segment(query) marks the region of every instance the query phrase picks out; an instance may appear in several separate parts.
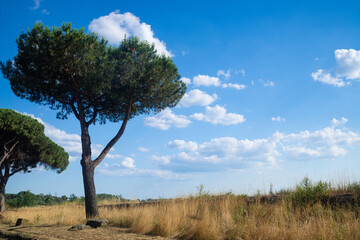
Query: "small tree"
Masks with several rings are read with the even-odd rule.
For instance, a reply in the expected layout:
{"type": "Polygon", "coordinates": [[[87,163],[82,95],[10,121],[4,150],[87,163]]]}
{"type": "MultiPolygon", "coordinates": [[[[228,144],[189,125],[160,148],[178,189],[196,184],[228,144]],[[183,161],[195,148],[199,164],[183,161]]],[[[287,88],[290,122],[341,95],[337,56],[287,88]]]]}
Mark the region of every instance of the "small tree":
{"type": "Polygon", "coordinates": [[[94,171],[110,150],[123,134],[129,119],[137,115],[160,111],[168,107],[174,107],[180,100],[186,90],[186,85],[181,81],[176,66],[170,58],[158,55],[154,46],[146,42],[142,42],[137,38],[128,38],[122,41],[118,47],[109,47],[104,39],[99,39],[95,33],[86,34],[83,29],[73,29],[70,24],[64,24],[60,27],[49,28],[37,23],[33,29],[21,34],[17,40],[18,52],[13,61],[1,63],[1,69],[5,78],[9,79],[13,91],[18,96],[40,104],[48,105],[53,109],[58,110],[57,117],[64,120],[72,112],[79,121],[81,132],[82,154],[81,162],[84,186],[86,214],[88,218],[99,216],[97,205],[94,178],[94,171]],[[91,141],[88,127],[96,122],[105,123],[107,119],[113,122],[122,122],[119,130],[97,157],[93,159],[91,152],[91,141]]]}
{"type": "Polygon", "coordinates": [[[36,120],[29,117],[8,109],[0,109],[0,143],[3,149],[0,153],[0,211],[5,212],[5,187],[10,177],[19,172],[31,172],[31,168],[34,168],[40,164],[44,166],[55,170],[59,173],[66,169],[68,163],[68,155],[64,150],[64,149],[53,142],[44,134],[44,126],[36,120]]]}

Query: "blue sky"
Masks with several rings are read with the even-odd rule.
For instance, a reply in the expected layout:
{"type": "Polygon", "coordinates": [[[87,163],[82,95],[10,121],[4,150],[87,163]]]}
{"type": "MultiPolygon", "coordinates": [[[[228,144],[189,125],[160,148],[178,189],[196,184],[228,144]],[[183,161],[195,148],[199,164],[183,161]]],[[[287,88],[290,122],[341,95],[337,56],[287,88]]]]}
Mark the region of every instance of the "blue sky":
{"type": "MultiPolygon", "coordinates": [[[[172,197],[196,192],[196,187],[203,183],[207,191],[214,192],[254,193],[268,191],[271,183],[277,189],[292,187],[305,176],[318,180],[342,181],[359,179],[360,167],[360,117],[358,109],[360,102],[360,6],[359,1],[145,1],[70,1],[30,0],[8,1],[0,1],[0,61],[11,59],[18,53],[15,40],[19,34],[39,22],[51,26],[59,26],[64,22],[72,22],[74,28],[84,27],[86,32],[95,31],[115,45],[120,42],[124,35],[137,35],[143,40],[154,43],[158,51],[172,57],[188,87],[187,93],[178,106],[155,115],[140,116],[130,121],[124,134],[109,155],[96,170],[95,177],[97,193],[121,194],[127,198],[172,197]]],[[[56,119],[56,112],[46,107],[17,98],[11,89],[8,81],[0,75],[0,106],[31,115],[39,119],[46,126],[46,134],[69,152],[71,161],[67,170],[60,174],[38,168],[29,174],[16,174],[8,181],[7,192],[30,190],[35,193],[68,194],[84,195],[80,163],[79,122],[72,116],[67,120],[56,119]]],[[[94,158],[119,129],[120,124],[96,125],[90,128],[94,158]]]]}

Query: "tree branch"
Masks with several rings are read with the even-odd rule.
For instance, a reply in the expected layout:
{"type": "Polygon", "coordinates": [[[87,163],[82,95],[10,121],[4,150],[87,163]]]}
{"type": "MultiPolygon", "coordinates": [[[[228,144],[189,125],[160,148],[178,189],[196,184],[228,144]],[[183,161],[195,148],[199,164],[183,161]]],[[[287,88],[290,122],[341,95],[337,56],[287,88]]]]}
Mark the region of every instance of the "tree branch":
{"type": "Polygon", "coordinates": [[[74,113],[75,117],[79,120],[79,115],[75,107],[74,103],[74,99],[73,98],[70,105],[74,113]]]}
{"type": "Polygon", "coordinates": [[[132,100],[130,100],[127,109],[126,114],[122,123],[121,127],[118,132],[115,136],[107,145],[100,154],[94,161],[93,159],[94,167],[94,168],[97,167],[111,149],[120,138],[123,134],[125,130],[126,126],[127,123],[130,117],[131,109],[132,104],[133,104],[132,100]]]}
{"type": "Polygon", "coordinates": [[[27,167],[28,166],[24,167],[18,169],[14,171],[9,174],[8,173],[8,177],[10,177],[14,175],[16,173],[26,169],[27,167]]]}
{"type": "Polygon", "coordinates": [[[20,141],[15,142],[10,148],[9,150],[6,145],[14,140],[15,138],[11,140],[4,144],[4,152],[3,156],[0,161],[0,165],[2,164],[12,151],[13,151],[15,147],[19,142],[20,141]]]}
{"type": "Polygon", "coordinates": [[[96,108],[94,108],[94,111],[92,119],[90,119],[87,123],[88,126],[95,122],[97,115],[98,112],[96,108]]]}

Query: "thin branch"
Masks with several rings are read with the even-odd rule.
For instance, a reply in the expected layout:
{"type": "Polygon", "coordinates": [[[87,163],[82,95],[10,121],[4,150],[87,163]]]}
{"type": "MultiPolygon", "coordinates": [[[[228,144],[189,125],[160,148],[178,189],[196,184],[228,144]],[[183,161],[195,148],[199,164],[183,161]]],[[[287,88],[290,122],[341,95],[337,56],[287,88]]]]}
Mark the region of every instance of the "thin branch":
{"type": "Polygon", "coordinates": [[[8,177],[10,177],[14,175],[16,173],[24,170],[27,169],[27,165],[26,167],[20,168],[14,171],[9,174],[8,173],[8,177]]]}
{"type": "Polygon", "coordinates": [[[126,127],[126,125],[130,117],[132,102],[133,104],[132,100],[130,100],[127,109],[126,114],[122,123],[121,127],[118,132],[115,136],[107,145],[100,154],[94,161],[93,159],[94,167],[94,168],[97,167],[111,149],[119,139],[120,139],[124,132],[126,127]]]}
{"type": "Polygon", "coordinates": [[[79,120],[79,115],[76,109],[74,104],[74,100],[72,100],[70,105],[76,118],[79,120]]]}
{"type": "Polygon", "coordinates": [[[95,122],[97,115],[98,112],[96,108],[95,107],[92,119],[90,119],[87,123],[88,126],[95,122]]]}

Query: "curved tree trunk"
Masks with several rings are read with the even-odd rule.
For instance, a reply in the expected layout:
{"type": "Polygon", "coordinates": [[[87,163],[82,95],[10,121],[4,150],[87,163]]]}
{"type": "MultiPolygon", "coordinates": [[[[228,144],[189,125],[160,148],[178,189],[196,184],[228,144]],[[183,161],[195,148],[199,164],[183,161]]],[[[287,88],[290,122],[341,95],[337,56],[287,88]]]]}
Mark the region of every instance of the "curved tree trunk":
{"type": "Polygon", "coordinates": [[[88,130],[88,126],[85,124],[81,124],[81,130],[82,152],[82,159],[81,161],[83,177],[84,187],[85,198],[86,218],[95,218],[99,216],[98,207],[97,205],[96,194],[94,179],[94,171],[95,167],[92,161],[91,156],[91,145],[90,136],[88,130]]]}

